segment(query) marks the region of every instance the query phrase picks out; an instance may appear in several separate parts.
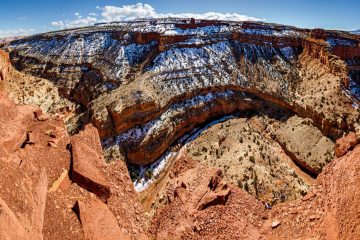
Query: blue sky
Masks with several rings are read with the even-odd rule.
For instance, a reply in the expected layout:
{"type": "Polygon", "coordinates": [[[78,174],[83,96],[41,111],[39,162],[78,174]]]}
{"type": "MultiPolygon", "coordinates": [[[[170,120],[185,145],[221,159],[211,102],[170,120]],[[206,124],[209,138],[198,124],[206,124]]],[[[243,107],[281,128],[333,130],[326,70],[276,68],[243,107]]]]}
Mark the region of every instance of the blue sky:
{"type": "MultiPolygon", "coordinates": [[[[270,0],[179,0],[175,1],[171,0],[126,1],[120,0],[1,0],[0,23],[0,37],[8,35],[15,34],[42,32],[75,26],[90,24],[98,21],[109,20],[129,19],[140,16],[157,16],[170,13],[177,14],[191,13],[196,14],[204,14],[210,12],[215,12],[220,14],[215,16],[222,16],[221,14],[234,13],[260,19],[265,19],[265,21],[311,28],[318,27],[335,29],[352,30],[360,28],[360,1],[351,0],[345,1],[305,0],[300,1],[278,0],[268,1],[270,0]],[[136,3],[143,3],[140,7],[136,3]],[[123,8],[124,5],[129,7],[123,8]]],[[[240,15],[226,15],[234,18],[240,15]]]]}

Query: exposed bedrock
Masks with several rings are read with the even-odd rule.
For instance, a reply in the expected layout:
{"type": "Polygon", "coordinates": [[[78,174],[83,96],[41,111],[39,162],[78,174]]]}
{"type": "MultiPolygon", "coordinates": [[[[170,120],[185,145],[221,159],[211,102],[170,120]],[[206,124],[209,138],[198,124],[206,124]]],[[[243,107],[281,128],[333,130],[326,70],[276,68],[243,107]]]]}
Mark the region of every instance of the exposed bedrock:
{"type": "Polygon", "coordinates": [[[81,104],[87,117],[84,122],[92,122],[99,131],[100,136],[104,141],[105,147],[115,144],[119,145],[130,163],[141,165],[153,162],[174,142],[197,126],[218,116],[241,110],[256,109],[257,105],[265,102],[279,106],[302,117],[312,119],[313,124],[325,135],[334,140],[350,130],[354,131],[359,119],[357,107],[358,101],[352,89],[357,89],[358,75],[355,70],[360,66],[358,59],[360,55],[359,39],[350,34],[335,31],[305,30],[285,26],[257,23],[211,22],[199,22],[185,25],[174,20],[156,20],[120,24],[106,25],[44,34],[12,42],[8,47],[13,65],[19,70],[49,79],[56,84],[63,96],[81,104]],[[348,90],[347,96],[342,89],[348,90]]]}
{"type": "Polygon", "coordinates": [[[117,137],[107,139],[105,146],[116,144],[121,145],[129,162],[134,164],[143,165],[150,163],[154,159],[159,158],[166,149],[178,139],[187,133],[191,132],[194,128],[214,118],[238,111],[243,111],[256,109],[262,102],[252,100],[241,93],[230,91],[217,93],[209,93],[205,95],[199,95],[195,97],[172,105],[159,117],[147,123],[147,124],[132,128],[117,137]]]}
{"type": "Polygon", "coordinates": [[[4,80],[6,78],[10,68],[10,62],[9,55],[5,52],[1,51],[0,54],[0,81],[4,80]]]}

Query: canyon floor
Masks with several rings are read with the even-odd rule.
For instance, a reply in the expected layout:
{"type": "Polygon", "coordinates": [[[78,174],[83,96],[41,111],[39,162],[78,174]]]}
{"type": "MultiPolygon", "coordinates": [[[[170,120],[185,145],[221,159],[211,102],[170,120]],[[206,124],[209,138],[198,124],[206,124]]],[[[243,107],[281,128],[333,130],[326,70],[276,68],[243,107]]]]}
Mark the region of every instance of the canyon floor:
{"type": "Polygon", "coordinates": [[[360,37],[346,32],[316,29],[301,29],[293,27],[255,22],[235,22],[182,19],[159,19],[114,23],[41,34],[2,43],[0,56],[0,239],[360,239],[360,121],[359,107],[360,94],[360,37]]]}

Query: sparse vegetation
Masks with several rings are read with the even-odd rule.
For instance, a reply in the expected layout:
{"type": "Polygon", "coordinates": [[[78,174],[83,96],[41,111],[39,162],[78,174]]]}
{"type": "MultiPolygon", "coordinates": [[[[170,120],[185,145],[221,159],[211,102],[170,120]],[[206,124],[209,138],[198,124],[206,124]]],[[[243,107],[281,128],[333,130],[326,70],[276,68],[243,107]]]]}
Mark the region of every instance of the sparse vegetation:
{"type": "Polygon", "coordinates": [[[148,180],[152,178],[153,178],[153,170],[151,169],[147,169],[145,173],[145,179],[148,180]]]}

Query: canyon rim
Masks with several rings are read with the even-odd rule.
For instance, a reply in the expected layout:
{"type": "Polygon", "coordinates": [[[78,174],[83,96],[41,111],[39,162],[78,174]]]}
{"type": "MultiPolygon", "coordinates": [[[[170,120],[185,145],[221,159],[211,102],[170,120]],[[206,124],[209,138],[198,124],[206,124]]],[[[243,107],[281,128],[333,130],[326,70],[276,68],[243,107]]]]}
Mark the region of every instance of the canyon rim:
{"type": "MultiPolygon", "coordinates": [[[[137,4],[128,8],[149,11],[148,16],[102,22],[98,20],[82,26],[56,22],[62,29],[41,33],[4,37],[0,44],[0,239],[360,239],[360,35],[355,31],[330,30],[319,28],[303,28],[251,19],[215,19],[207,15],[183,16],[159,14],[149,5],[137,4]]],[[[105,19],[109,9],[104,6],[102,14],[105,19]]],[[[78,12],[77,20],[85,20],[78,12]]]]}

